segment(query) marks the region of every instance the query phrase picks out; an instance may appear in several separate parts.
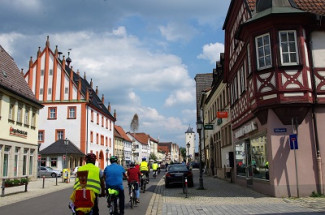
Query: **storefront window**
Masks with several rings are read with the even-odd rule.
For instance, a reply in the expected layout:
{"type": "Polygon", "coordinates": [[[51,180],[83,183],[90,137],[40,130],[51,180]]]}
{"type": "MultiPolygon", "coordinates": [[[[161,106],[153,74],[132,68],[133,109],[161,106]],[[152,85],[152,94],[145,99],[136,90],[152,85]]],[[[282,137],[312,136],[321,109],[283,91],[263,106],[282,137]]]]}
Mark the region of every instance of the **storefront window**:
{"type": "Polygon", "coordinates": [[[40,165],[40,166],[45,167],[46,165],[46,158],[41,158],[40,165]]]}
{"type": "Polygon", "coordinates": [[[240,176],[250,177],[264,179],[269,179],[269,173],[267,156],[266,137],[265,135],[262,135],[240,142],[236,144],[236,174],[240,176]]]}
{"type": "Polygon", "coordinates": [[[27,161],[28,149],[24,149],[23,162],[23,175],[27,175],[27,161]]]}
{"type": "Polygon", "coordinates": [[[253,138],[250,140],[251,144],[251,163],[253,170],[253,174],[254,178],[270,179],[269,178],[269,173],[268,166],[267,153],[266,140],[266,136],[260,136],[258,137],[253,138]]]}
{"type": "Polygon", "coordinates": [[[5,146],[4,153],[3,168],[3,177],[7,177],[8,175],[9,160],[9,156],[10,148],[9,146],[5,146]]]}
{"type": "Polygon", "coordinates": [[[15,152],[14,167],[14,176],[17,176],[18,174],[18,164],[19,150],[21,148],[17,147],[15,148],[15,152]]]}
{"type": "Polygon", "coordinates": [[[29,160],[29,175],[32,175],[33,170],[33,166],[34,154],[34,150],[31,150],[29,160]]]}
{"type": "Polygon", "coordinates": [[[244,176],[246,176],[246,172],[245,172],[247,164],[246,153],[245,146],[245,142],[241,142],[241,143],[236,144],[236,153],[235,157],[236,161],[236,165],[237,175],[244,176]]]}

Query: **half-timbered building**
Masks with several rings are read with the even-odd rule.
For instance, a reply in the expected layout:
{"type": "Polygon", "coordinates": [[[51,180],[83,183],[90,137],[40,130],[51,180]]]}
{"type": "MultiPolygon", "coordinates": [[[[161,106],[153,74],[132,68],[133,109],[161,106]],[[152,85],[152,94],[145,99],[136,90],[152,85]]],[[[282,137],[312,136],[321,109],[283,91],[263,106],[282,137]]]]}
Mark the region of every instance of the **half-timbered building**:
{"type": "Polygon", "coordinates": [[[230,93],[231,118],[233,134],[235,158],[235,171],[234,178],[235,182],[273,196],[306,196],[314,192],[324,192],[324,179],[325,165],[323,160],[325,155],[325,133],[320,131],[325,125],[325,59],[325,26],[322,20],[325,13],[325,1],[301,0],[232,0],[224,23],[225,37],[225,81],[229,83],[230,93]]]}

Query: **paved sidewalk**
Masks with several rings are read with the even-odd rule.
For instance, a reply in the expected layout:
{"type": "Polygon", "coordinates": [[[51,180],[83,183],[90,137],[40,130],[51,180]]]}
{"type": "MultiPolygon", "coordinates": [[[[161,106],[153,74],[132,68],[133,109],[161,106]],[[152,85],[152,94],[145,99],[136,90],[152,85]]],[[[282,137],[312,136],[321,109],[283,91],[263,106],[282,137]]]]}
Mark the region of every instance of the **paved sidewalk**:
{"type": "Polygon", "coordinates": [[[204,185],[205,190],[198,190],[198,170],[193,170],[194,174],[194,181],[195,185],[193,188],[189,188],[188,198],[185,198],[185,194],[183,194],[182,189],[177,187],[173,188],[165,189],[163,179],[158,183],[146,213],[148,215],[159,215],[163,214],[172,215],[217,214],[231,214],[235,215],[248,214],[293,214],[297,215],[308,214],[325,214],[325,198],[301,198],[297,199],[289,198],[277,198],[266,196],[256,192],[251,189],[244,187],[215,178],[206,176],[203,177],[204,185]]]}
{"type": "Polygon", "coordinates": [[[64,183],[62,182],[62,178],[58,178],[57,181],[57,185],[56,182],[56,178],[45,178],[44,189],[43,186],[43,178],[39,178],[35,180],[29,182],[28,187],[28,191],[24,193],[25,187],[26,186],[21,186],[5,188],[5,195],[4,197],[0,197],[0,207],[11,204],[28,199],[35,197],[41,196],[49,193],[61,190],[67,188],[71,187],[71,190],[75,181],[75,177],[71,177],[70,183],[64,183]]]}

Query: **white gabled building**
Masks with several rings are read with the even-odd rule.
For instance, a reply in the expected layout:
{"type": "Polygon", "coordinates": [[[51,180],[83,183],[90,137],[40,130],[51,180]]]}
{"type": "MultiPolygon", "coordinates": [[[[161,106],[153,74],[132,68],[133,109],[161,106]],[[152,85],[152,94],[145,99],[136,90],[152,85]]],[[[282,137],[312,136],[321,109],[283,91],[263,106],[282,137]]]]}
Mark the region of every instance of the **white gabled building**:
{"type": "MultiPolygon", "coordinates": [[[[39,115],[39,128],[38,137],[41,151],[60,139],[67,139],[84,153],[94,152],[97,156],[97,164],[100,168],[104,168],[106,159],[113,153],[113,136],[115,117],[110,112],[110,105],[105,107],[103,94],[101,100],[98,95],[98,86],[94,91],[92,81],[88,82],[85,75],[81,77],[78,72],[74,72],[72,66],[70,66],[71,61],[70,57],[66,58],[60,58],[58,48],[53,52],[50,48],[49,38],[47,38],[46,45],[42,52],[39,47],[36,60],[30,59],[28,72],[25,75],[25,79],[29,86],[32,90],[36,97],[44,106],[39,115]]],[[[72,151],[68,151],[64,154],[56,153],[42,157],[42,165],[50,166],[57,169],[61,169],[65,167],[72,168],[81,165],[83,161],[80,155],[76,156],[72,151]],[[67,154],[67,165],[64,165],[64,159],[67,154]]],[[[63,143],[62,147],[66,147],[63,143]]]]}

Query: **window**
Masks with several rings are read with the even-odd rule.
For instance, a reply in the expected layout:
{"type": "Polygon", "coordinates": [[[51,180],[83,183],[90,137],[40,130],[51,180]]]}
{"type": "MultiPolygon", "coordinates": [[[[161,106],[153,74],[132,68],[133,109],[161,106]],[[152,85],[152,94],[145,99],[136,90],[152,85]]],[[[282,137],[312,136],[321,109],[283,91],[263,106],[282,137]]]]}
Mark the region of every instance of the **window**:
{"type": "Polygon", "coordinates": [[[33,109],[31,121],[31,126],[35,128],[36,122],[36,111],[34,110],[33,109]]]}
{"type": "Polygon", "coordinates": [[[105,145],[108,146],[108,137],[105,137],[105,145]]]}
{"type": "Polygon", "coordinates": [[[41,72],[41,76],[45,75],[44,74],[44,70],[42,68],[41,72]]]}
{"type": "Polygon", "coordinates": [[[43,130],[39,130],[38,133],[38,142],[44,142],[44,135],[45,131],[43,130]]]}
{"type": "Polygon", "coordinates": [[[40,88],[40,95],[43,95],[43,88],[40,88]]]}
{"type": "Polygon", "coordinates": [[[56,141],[62,139],[66,138],[65,137],[65,130],[63,129],[56,129],[56,141]]]}
{"type": "Polygon", "coordinates": [[[68,119],[76,119],[76,107],[74,106],[72,107],[68,107],[68,119]]]}
{"type": "Polygon", "coordinates": [[[34,150],[32,150],[30,151],[29,162],[29,175],[32,175],[33,170],[33,166],[34,154],[34,150]]]}
{"type": "Polygon", "coordinates": [[[101,135],[101,145],[105,146],[103,145],[105,144],[104,141],[104,137],[105,136],[101,135]]]}
{"type": "Polygon", "coordinates": [[[248,74],[251,74],[252,70],[251,69],[251,64],[250,49],[250,44],[248,44],[247,47],[247,68],[248,66],[247,71],[248,69],[248,74]]]}
{"type": "Polygon", "coordinates": [[[51,167],[57,167],[57,158],[51,158],[51,167]]]}
{"type": "Polygon", "coordinates": [[[106,129],[108,129],[108,119],[106,117],[106,129]]]}
{"type": "Polygon", "coordinates": [[[67,87],[65,87],[65,94],[68,94],[69,90],[69,88],[67,87]]]}
{"type": "Polygon", "coordinates": [[[3,177],[8,177],[9,159],[9,155],[11,146],[10,148],[10,146],[5,146],[4,151],[3,166],[3,177]]]}
{"type": "Polygon", "coordinates": [[[23,175],[27,175],[27,161],[28,149],[24,149],[23,160],[23,175]]]}
{"type": "Polygon", "coordinates": [[[296,36],[296,31],[280,31],[279,34],[280,47],[281,59],[281,64],[284,65],[297,65],[298,63],[297,45],[296,36]]]}
{"type": "Polygon", "coordinates": [[[239,71],[240,77],[240,93],[243,93],[245,91],[246,85],[246,79],[244,66],[242,66],[239,71]]]}
{"type": "Polygon", "coordinates": [[[53,69],[50,69],[49,71],[49,75],[52,76],[53,74],[53,69]]]}
{"type": "Polygon", "coordinates": [[[8,120],[14,121],[14,113],[15,115],[14,111],[15,103],[14,102],[10,102],[9,109],[8,120]]]}
{"type": "Polygon", "coordinates": [[[55,107],[49,107],[48,110],[48,119],[56,119],[57,117],[57,108],[55,107]]]}
{"type": "Polygon", "coordinates": [[[22,104],[18,104],[17,117],[17,123],[22,123],[22,118],[23,108],[22,104]]]}
{"type": "Polygon", "coordinates": [[[29,107],[25,107],[24,123],[25,125],[29,125],[29,112],[30,108],[29,107]]]}
{"type": "Polygon", "coordinates": [[[109,147],[111,147],[111,138],[109,138],[109,147]]]}
{"type": "Polygon", "coordinates": [[[270,35],[268,34],[264,34],[255,38],[256,45],[257,63],[257,67],[259,70],[271,67],[272,66],[271,48],[270,39],[270,35]]]}
{"type": "Polygon", "coordinates": [[[41,158],[40,165],[40,166],[45,167],[46,165],[46,158],[41,158]]]}
{"type": "Polygon", "coordinates": [[[18,168],[19,154],[20,149],[19,147],[15,147],[15,151],[14,166],[14,176],[17,176],[18,174],[18,168]]]}
{"type": "Polygon", "coordinates": [[[102,119],[101,123],[102,121],[102,127],[104,127],[104,116],[102,116],[101,121],[102,119]]]}
{"type": "Polygon", "coordinates": [[[99,135],[100,134],[96,133],[96,144],[99,144],[99,135]]]}
{"type": "Polygon", "coordinates": [[[90,142],[93,143],[93,131],[90,131],[90,142]]]}
{"type": "Polygon", "coordinates": [[[97,112],[97,125],[99,125],[99,114],[97,112]]]}
{"type": "Polygon", "coordinates": [[[94,114],[92,109],[91,111],[91,122],[95,121],[94,120],[94,114]]]}
{"type": "Polygon", "coordinates": [[[48,90],[48,94],[51,95],[52,93],[52,88],[49,88],[48,90]]]}

